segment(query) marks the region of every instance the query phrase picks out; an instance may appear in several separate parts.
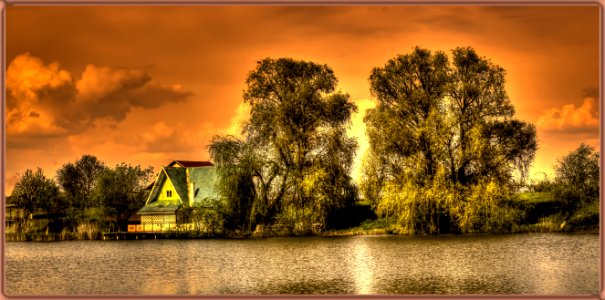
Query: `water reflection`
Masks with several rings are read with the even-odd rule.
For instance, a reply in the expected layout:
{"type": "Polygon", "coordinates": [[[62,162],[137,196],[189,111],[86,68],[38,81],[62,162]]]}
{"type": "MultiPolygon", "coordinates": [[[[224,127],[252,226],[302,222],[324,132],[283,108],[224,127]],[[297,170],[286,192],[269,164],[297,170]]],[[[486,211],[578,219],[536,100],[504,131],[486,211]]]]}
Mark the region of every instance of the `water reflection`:
{"type": "Polygon", "coordinates": [[[353,248],[352,273],[355,284],[355,294],[373,294],[373,281],[374,276],[373,271],[373,267],[370,262],[373,256],[368,252],[366,242],[369,240],[362,238],[354,239],[353,248]]]}
{"type": "Polygon", "coordinates": [[[99,241],[45,243],[8,243],[6,249],[6,292],[11,295],[206,295],[229,294],[243,295],[268,294],[552,294],[597,294],[599,289],[599,235],[578,235],[534,234],[530,235],[410,237],[383,236],[373,237],[319,238],[283,238],[252,240],[193,240],[99,241]]]}
{"type": "Polygon", "coordinates": [[[523,290],[516,286],[510,277],[505,277],[496,276],[488,278],[464,278],[453,280],[446,276],[424,276],[419,278],[408,277],[388,279],[382,280],[376,284],[376,289],[381,291],[384,294],[436,294],[459,295],[484,294],[523,294],[523,290]]]}
{"type": "Polygon", "coordinates": [[[353,294],[355,291],[351,283],[341,279],[322,280],[320,279],[307,279],[300,281],[296,281],[278,282],[267,285],[259,290],[259,294],[285,294],[308,295],[342,294],[353,294]]]}

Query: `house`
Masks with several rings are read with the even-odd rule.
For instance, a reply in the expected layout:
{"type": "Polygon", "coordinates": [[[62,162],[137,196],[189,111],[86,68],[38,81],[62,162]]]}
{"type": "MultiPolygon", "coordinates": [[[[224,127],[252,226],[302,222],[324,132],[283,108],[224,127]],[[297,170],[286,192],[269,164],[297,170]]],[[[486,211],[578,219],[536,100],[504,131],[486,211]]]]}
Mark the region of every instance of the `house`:
{"type": "Polygon", "coordinates": [[[160,170],[152,187],[145,205],[137,213],[140,217],[140,225],[129,226],[129,231],[153,232],[180,229],[192,229],[195,225],[190,213],[194,211],[205,210],[214,210],[220,198],[216,185],[217,177],[216,168],[212,163],[205,161],[189,161],[175,160],[160,170]]]}

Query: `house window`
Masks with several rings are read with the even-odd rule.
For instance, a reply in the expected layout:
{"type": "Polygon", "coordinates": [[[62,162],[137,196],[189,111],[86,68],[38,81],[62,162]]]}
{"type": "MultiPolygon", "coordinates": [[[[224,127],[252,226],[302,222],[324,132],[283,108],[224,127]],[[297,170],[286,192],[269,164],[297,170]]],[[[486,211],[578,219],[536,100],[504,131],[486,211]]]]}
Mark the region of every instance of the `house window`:
{"type": "Polygon", "coordinates": [[[172,192],[173,191],[169,190],[167,192],[167,197],[170,197],[168,198],[172,197],[172,192]]]}

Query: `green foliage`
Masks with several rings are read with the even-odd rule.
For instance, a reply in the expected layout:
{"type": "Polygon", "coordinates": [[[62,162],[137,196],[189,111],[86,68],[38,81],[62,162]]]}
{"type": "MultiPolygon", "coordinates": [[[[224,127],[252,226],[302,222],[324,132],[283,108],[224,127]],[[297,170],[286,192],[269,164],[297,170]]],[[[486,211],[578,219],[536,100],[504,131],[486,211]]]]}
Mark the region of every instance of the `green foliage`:
{"type": "Polygon", "coordinates": [[[386,180],[386,164],[381,160],[381,156],[375,154],[372,149],[367,149],[362,160],[362,177],[359,186],[361,194],[365,202],[370,203],[375,208],[378,203],[378,201],[381,197],[381,192],[386,180]]]}
{"type": "Polygon", "coordinates": [[[400,232],[408,234],[427,234],[446,233],[452,230],[451,226],[456,213],[455,209],[460,202],[460,194],[447,186],[443,171],[440,169],[433,179],[424,183],[418,183],[411,178],[406,178],[402,181],[387,181],[382,192],[382,196],[376,208],[378,215],[387,218],[394,218],[400,227],[400,232]]]}
{"type": "Polygon", "coordinates": [[[541,180],[534,180],[532,181],[527,185],[530,192],[541,193],[552,193],[554,189],[555,183],[547,177],[545,175],[545,178],[541,180]]]}
{"type": "Polygon", "coordinates": [[[62,190],[68,205],[68,217],[74,225],[79,222],[90,219],[86,214],[87,208],[94,207],[100,207],[100,203],[96,201],[98,198],[94,196],[94,190],[101,175],[106,169],[105,165],[94,156],[90,155],[83,155],[79,160],[74,163],[70,163],[64,164],[62,168],[57,171],[57,180],[62,190]]]}
{"type": "Polygon", "coordinates": [[[576,210],[574,214],[569,217],[566,225],[568,228],[573,230],[598,228],[599,224],[600,213],[599,206],[599,201],[593,201],[576,210]]]}
{"type": "Polygon", "coordinates": [[[94,194],[97,202],[101,204],[105,216],[115,220],[119,229],[125,230],[128,218],[145,204],[147,193],[145,189],[153,174],[153,168],[149,167],[143,170],[140,166],[132,166],[125,163],[117,164],[113,169],[107,168],[100,174],[95,187],[94,194]]]}
{"type": "MultiPolygon", "coordinates": [[[[51,179],[47,179],[39,168],[37,172],[27,170],[23,175],[19,175],[19,179],[11,196],[19,208],[23,209],[30,213],[41,210],[49,214],[44,228],[35,228],[28,225],[23,227],[26,235],[31,235],[37,239],[43,234],[44,238],[59,239],[71,238],[88,239],[98,238],[101,230],[109,227],[116,229],[115,225],[124,231],[126,222],[131,215],[143,206],[147,195],[145,189],[153,173],[152,168],[143,169],[139,166],[133,166],[123,163],[117,165],[112,169],[106,167],[92,155],[85,155],[75,163],[67,163],[57,173],[57,177],[62,189],[51,179]],[[58,237],[59,232],[48,232],[57,221],[57,217],[65,217],[66,226],[58,237]]],[[[63,224],[59,220],[57,224],[63,224]]]]}
{"type": "Polygon", "coordinates": [[[555,168],[556,172],[555,182],[553,186],[553,192],[556,198],[562,201],[562,205],[563,213],[565,217],[569,217],[576,211],[585,206],[599,201],[599,153],[595,151],[593,147],[586,145],[582,143],[577,149],[571,152],[560,160],[555,168]]]}
{"type": "Polygon", "coordinates": [[[453,63],[451,71],[451,83],[448,93],[450,100],[448,112],[452,117],[454,126],[449,133],[451,143],[447,148],[448,153],[452,153],[446,163],[452,171],[450,175],[455,182],[463,184],[475,183],[486,178],[494,179],[502,183],[507,183],[510,178],[511,167],[517,167],[522,178],[527,174],[527,170],[533,159],[537,147],[535,127],[531,124],[511,119],[514,114],[514,109],[504,89],[505,79],[505,70],[478,56],[472,48],[458,48],[453,51],[453,63]]]}
{"type": "Polygon", "coordinates": [[[370,76],[371,92],[378,100],[377,107],[368,111],[364,119],[367,125],[367,132],[372,150],[382,157],[382,162],[386,164],[387,172],[391,174],[399,174],[403,168],[413,168],[418,171],[414,175],[416,182],[422,182],[425,178],[432,178],[436,172],[438,159],[442,153],[437,152],[438,134],[444,125],[439,116],[443,114],[444,107],[440,100],[445,94],[447,86],[447,58],[444,53],[438,52],[434,55],[428,50],[417,48],[411,54],[399,56],[388,61],[384,68],[375,68],[370,76]]]}
{"type": "Polygon", "coordinates": [[[536,223],[530,224],[523,224],[513,229],[513,232],[557,232],[562,230],[565,226],[564,221],[560,214],[553,214],[540,218],[536,223]]]}
{"type": "Polygon", "coordinates": [[[507,202],[511,197],[510,190],[493,181],[483,181],[478,184],[471,186],[468,196],[464,200],[465,202],[456,213],[460,230],[465,233],[470,232],[493,232],[510,231],[522,216],[522,211],[510,206],[507,202]]]}
{"type": "Polygon", "coordinates": [[[324,224],[329,211],[355,202],[357,192],[348,176],[357,144],[345,134],[351,115],[357,109],[346,94],[334,92],[337,80],[329,66],[283,58],[277,60],[268,58],[259,62],[256,69],[250,72],[246,81],[247,87],[244,93],[244,102],[251,106],[250,117],[244,128],[244,139],[240,140],[233,137],[215,137],[209,148],[211,156],[219,168],[219,187],[228,202],[226,209],[231,225],[249,230],[256,225],[281,223],[300,227],[304,232],[316,223],[324,224]]]}
{"type": "MultiPolygon", "coordinates": [[[[227,218],[226,225],[230,228],[236,228],[250,230],[252,219],[252,210],[256,197],[256,192],[254,182],[255,174],[262,171],[259,167],[262,161],[256,159],[253,149],[243,142],[231,136],[221,137],[215,135],[209,147],[210,154],[213,160],[217,163],[219,175],[218,186],[220,194],[227,199],[226,204],[221,210],[227,218]]],[[[256,208],[262,212],[263,208],[256,208]]]]}
{"type": "Polygon", "coordinates": [[[225,211],[221,208],[218,202],[214,207],[219,209],[212,209],[201,207],[191,207],[181,208],[187,210],[186,214],[187,214],[190,219],[189,220],[193,225],[193,230],[198,233],[203,235],[208,236],[220,235],[224,231],[225,221],[225,215],[221,212],[225,211]]]}
{"type": "Polygon", "coordinates": [[[39,167],[35,173],[29,169],[22,174],[18,174],[18,180],[11,195],[11,198],[17,206],[25,210],[27,215],[40,209],[47,213],[55,212],[60,209],[62,205],[58,187],[53,180],[45,177],[42,170],[39,167]]]}
{"type": "Polygon", "coordinates": [[[518,201],[519,200],[528,203],[535,203],[550,202],[554,200],[554,197],[552,193],[543,191],[539,191],[541,192],[526,192],[517,194],[518,201]]]}
{"type": "Polygon", "coordinates": [[[398,56],[388,61],[384,67],[375,68],[370,75],[371,91],[378,101],[376,108],[369,110],[365,117],[371,152],[365,159],[361,190],[365,198],[372,198],[376,204],[377,213],[386,217],[393,215],[406,233],[434,233],[453,230],[468,232],[479,231],[494,231],[511,227],[518,215],[516,210],[504,204],[511,195],[506,191],[512,187],[515,179],[522,183],[526,177],[537,147],[535,126],[513,119],[514,109],[504,89],[505,70],[479,55],[471,48],[457,48],[453,50],[451,64],[444,52],[433,52],[416,47],[411,53],[398,56]]]}

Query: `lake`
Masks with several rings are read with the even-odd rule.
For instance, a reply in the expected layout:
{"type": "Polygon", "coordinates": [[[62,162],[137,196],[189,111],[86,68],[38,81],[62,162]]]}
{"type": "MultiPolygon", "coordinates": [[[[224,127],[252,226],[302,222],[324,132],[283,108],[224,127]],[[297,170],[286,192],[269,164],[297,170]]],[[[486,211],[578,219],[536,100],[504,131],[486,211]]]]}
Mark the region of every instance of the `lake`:
{"type": "Polygon", "coordinates": [[[318,237],[230,240],[222,239],[35,242],[9,242],[5,244],[5,282],[7,295],[75,295],[108,294],[131,295],[270,294],[540,294],[571,295],[599,293],[599,236],[595,234],[512,234],[506,235],[398,236],[318,237]]]}

